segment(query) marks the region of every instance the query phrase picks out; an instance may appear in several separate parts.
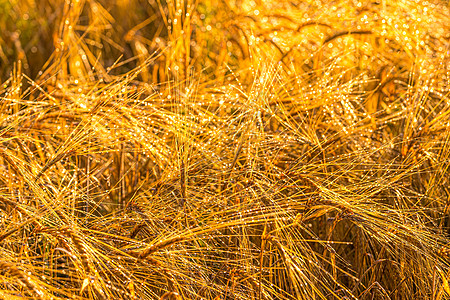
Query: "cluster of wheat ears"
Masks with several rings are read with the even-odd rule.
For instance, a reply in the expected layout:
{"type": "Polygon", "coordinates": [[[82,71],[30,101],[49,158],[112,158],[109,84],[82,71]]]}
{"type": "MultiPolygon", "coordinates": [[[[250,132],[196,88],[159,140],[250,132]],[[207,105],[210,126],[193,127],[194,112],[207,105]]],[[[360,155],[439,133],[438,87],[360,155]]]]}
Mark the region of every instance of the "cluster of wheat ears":
{"type": "Polygon", "coordinates": [[[65,0],[0,0],[0,299],[391,299],[450,299],[450,15],[448,1],[396,0],[65,0]]]}

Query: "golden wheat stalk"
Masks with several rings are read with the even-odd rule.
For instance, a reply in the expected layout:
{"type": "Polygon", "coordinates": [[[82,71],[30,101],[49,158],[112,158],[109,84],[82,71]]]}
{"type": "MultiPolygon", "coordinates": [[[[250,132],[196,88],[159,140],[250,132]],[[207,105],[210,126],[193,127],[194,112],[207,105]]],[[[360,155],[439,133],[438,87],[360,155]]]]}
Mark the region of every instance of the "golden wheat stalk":
{"type": "Polygon", "coordinates": [[[35,297],[41,299],[45,299],[44,297],[45,295],[43,291],[39,288],[39,286],[32,281],[31,276],[19,269],[12,263],[1,261],[0,262],[0,272],[4,274],[9,274],[14,278],[18,280],[28,291],[32,293],[34,298],[35,297]]]}

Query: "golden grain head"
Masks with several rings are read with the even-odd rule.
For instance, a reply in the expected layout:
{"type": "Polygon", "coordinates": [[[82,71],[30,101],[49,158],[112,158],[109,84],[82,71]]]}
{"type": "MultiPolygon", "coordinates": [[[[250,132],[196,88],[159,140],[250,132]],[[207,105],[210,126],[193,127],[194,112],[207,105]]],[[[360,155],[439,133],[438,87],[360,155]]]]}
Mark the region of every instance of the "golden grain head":
{"type": "Polygon", "coordinates": [[[194,0],[141,1],[135,0],[19,1],[0,0],[0,298],[83,299],[441,299],[450,298],[450,194],[449,190],[450,134],[450,15],[448,1],[393,0],[389,1],[194,0]]]}

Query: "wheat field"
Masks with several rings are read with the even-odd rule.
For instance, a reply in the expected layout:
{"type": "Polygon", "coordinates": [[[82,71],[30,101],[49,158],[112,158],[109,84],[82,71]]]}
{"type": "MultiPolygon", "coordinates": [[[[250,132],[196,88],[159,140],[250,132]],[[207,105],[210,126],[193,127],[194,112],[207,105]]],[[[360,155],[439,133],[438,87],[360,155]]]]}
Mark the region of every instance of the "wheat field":
{"type": "Polygon", "coordinates": [[[450,299],[450,6],[448,1],[393,0],[0,0],[0,299],[256,299],[260,300],[293,299],[450,299]]]}

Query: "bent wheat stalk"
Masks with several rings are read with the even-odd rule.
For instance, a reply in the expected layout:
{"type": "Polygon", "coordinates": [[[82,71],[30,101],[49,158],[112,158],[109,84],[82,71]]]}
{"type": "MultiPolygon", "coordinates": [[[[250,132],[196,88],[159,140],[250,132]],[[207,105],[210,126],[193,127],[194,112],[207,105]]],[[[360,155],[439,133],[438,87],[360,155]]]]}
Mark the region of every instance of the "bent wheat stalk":
{"type": "Polygon", "coordinates": [[[133,251],[127,252],[132,256],[137,258],[140,260],[147,258],[150,255],[173,244],[177,243],[186,239],[186,237],[180,236],[176,236],[162,241],[153,245],[151,245],[148,247],[139,252],[137,251],[133,251]]]}

